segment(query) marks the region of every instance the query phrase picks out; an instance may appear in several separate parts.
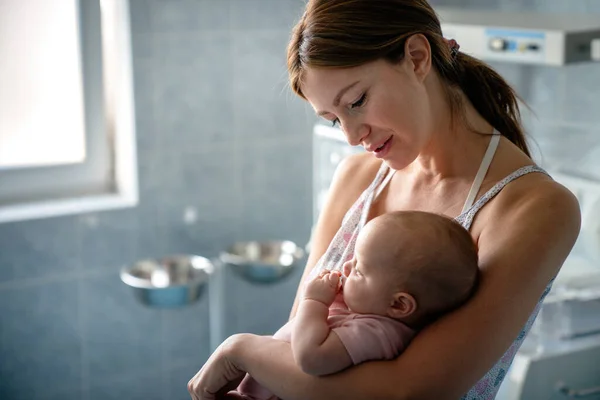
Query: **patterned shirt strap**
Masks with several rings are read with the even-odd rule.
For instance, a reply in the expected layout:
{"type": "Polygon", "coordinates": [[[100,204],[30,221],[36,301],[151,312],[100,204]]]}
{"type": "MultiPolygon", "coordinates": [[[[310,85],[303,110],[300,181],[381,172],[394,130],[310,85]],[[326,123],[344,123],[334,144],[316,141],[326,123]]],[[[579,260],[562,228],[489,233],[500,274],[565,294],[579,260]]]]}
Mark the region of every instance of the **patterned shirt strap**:
{"type": "Polygon", "coordinates": [[[457,217],[456,219],[465,229],[470,230],[471,225],[476,214],[482,208],[503,189],[506,185],[520,177],[535,172],[543,173],[549,175],[546,171],[535,165],[528,165],[530,166],[525,166],[518,169],[500,181],[479,198],[471,208],[457,217]]]}

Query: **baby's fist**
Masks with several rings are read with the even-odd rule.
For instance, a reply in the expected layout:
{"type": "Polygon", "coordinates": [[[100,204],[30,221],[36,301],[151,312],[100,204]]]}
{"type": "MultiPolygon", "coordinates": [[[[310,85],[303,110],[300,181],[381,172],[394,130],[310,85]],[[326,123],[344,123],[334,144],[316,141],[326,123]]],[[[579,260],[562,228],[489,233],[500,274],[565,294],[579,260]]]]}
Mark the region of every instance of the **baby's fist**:
{"type": "Polygon", "coordinates": [[[328,306],[332,304],[340,287],[340,281],[341,275],[339,271],[322,270],[313,280],[309,281],[305,289],[304,298],[321,302],[328,306]]]}

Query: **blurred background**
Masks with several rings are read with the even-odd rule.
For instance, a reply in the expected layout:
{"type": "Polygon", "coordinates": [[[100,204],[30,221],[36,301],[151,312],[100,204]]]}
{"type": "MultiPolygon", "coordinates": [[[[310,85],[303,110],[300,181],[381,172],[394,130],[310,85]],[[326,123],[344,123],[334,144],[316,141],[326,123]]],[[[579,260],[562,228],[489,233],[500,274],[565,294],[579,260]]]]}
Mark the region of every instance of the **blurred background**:
{"type": "MultiPolygon", "coordinates": [[[[130,289],[119,280],[119,269],[138,260],[173,254],[197,254],[212,258],[233,242],[244,240],[288,239],[303,247],[308,242],[313,221],[313,125],[318,121],[309,106],[292,94],[287,85],[285,50],[290,30],[303,11],[303,0],[130,0],[130,7],[139,193],[139,204],[130,208],[0,223],[0,399],[109,399],[180,400],[188,398],[186,384],[210,355],[207,296],[188,306],[174,309],[150,309],[134,299],[130,289]]],[[[600,63],[583,63],[562,68],[493,63],[537,114],[525,113],[526,125],[541,164],[572,164],[575,169],[590,155],[600,136],[600,63]]],[[[225,275],[224,335],[237,332],[272,333],[287,320],[301,273],[300,267],[287,278],[273,285],[256,285],[229,274],[225,275]]],[[[432,0],[433,5],[493,10],[535,10],[559,14],[568,12],[600,16],[600,0],[432,0]]],[[[600,169],[586,170],[600,178],[600,169]]]]}

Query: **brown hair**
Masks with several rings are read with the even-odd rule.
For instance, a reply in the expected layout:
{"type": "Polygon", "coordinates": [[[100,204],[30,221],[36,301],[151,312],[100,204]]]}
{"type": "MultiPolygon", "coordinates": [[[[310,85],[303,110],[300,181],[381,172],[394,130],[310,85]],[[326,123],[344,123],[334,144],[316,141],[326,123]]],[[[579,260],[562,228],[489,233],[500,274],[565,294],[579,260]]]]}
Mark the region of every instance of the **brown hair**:
{"type": "Polygon", "coordinates": [[[477,248],[469,232],[455,220],[439,214],[420,211],[395,211],[379,216],[370,221],[382,227],[389,227],[385,231],[391,242],[391,248],[386,247],[380,250],[389,255],[397,274],[394,278],[398,279],[399,285],[395,290],[408,292],[414,297],[418,305],[417,313],[421,323],[429,323],[441,315],[460,306],[471,297],[477,287],[479,273],[477,248]]]}
{"type": "Polygon", "coordinates": [[[453,115],[464,115],[460,92],[464,93],[476,109],[492,126],[529,156],[529,151],[521,123],[520,112],[516,93],[498,73],[481,61],[459,51],[454,58],[447,43],[443,37],[438,17],[426,0],[309,0],[303,15],[293,30],[287,51],[287,62],[291,88],[300,96],[305,99],[301,89],[303,74],[306,68],[351,68],[381,59],[396,63],[403,60],[406,39],[415,34],[423,34],[430,43],[432,55],[432,65],[446,84],[446,91],[453,115]]]}

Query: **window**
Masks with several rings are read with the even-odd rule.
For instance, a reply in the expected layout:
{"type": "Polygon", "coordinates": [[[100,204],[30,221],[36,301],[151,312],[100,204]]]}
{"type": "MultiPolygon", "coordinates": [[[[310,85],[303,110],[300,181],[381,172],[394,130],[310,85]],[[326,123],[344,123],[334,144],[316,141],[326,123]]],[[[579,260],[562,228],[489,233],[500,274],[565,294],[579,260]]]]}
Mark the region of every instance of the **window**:
{"type": "Polygon", "coordinates": [[[121,0],[62,0],[58,2],[43,0],[1,0],[0,5],[0,140],[0,222],[52,216],[135,205],[137,201],[137,185],[132,74],[128,2],[121,0]]]}

